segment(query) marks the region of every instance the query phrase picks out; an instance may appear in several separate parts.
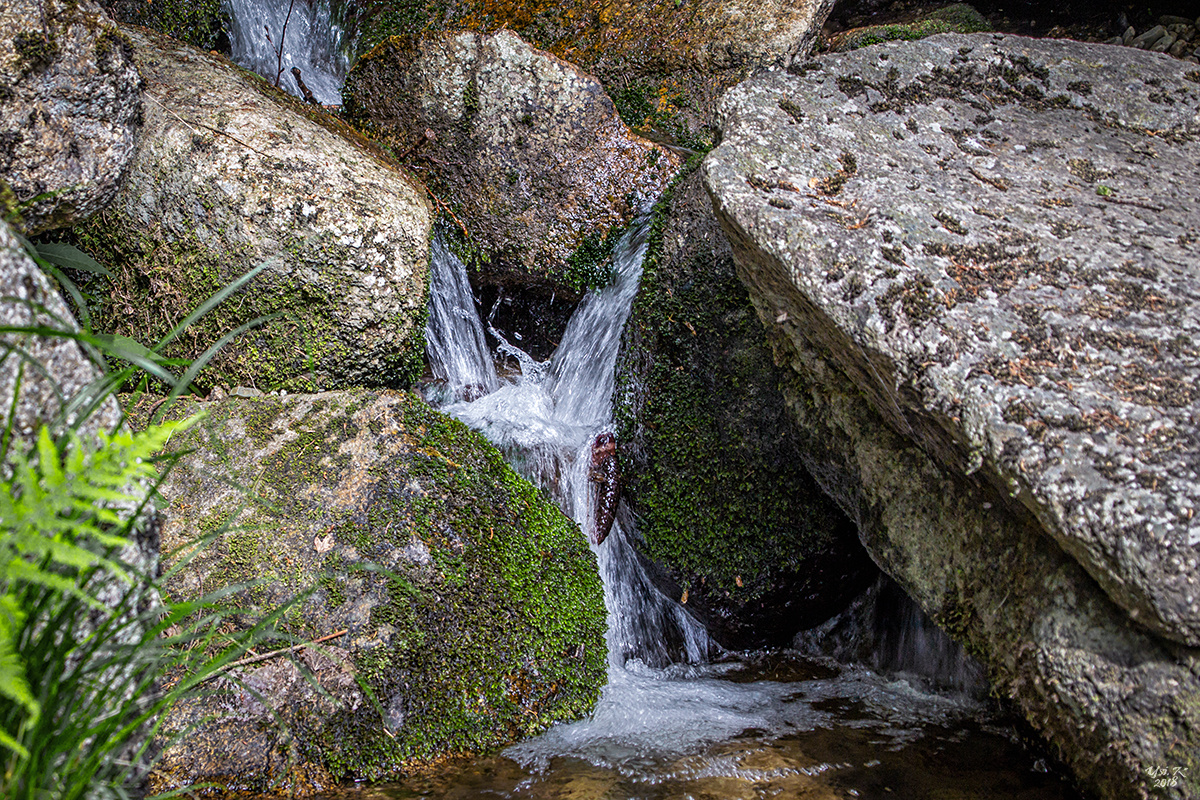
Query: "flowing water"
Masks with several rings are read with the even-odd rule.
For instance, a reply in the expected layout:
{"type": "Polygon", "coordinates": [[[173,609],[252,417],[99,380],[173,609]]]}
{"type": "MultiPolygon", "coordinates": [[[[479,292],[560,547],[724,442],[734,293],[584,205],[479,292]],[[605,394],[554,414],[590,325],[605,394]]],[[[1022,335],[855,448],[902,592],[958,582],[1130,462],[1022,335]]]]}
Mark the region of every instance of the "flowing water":
{"type": "Polygon", "coordinates": [[[341,105],[341,87],[349,67],[349,60],[344,52],[342,31],[332,21],[329,0],[225,0],[231,21],[230,35],[233,61],[257,73],[274,84],[277,78],[279,87],[299,97],[301,92],[292,72],[293,67],[299,69],[303,81],[321,104],[341,105]]]}
{"type": "MultiPolygon", "coordinates": [[[[591,717],[556,727],[499,755],[455,763],[400,785],[359,790],[356,794],[390,800],[413,798],[712,798],[1013,798],[1047,800],[1074,797],[1070,790],[1019,744],[1015,735],[978,696],[979,675],[915,607],[888,595],[895,587],[878,586],[839,618],[797,641],[798,651],[732,654],[723,652],[681,605],[655,591],[630,541],[637,534],[631,513],[622,506],[608,540],[595,546],[609,618],[608,683],[591,717]],[[830,655],[853,658],[864,648],[876,654],[859,665],[840,663],[830,655]]],[[[428,333],[430,359],[437,380],[426,396],[490,438],[518,470],[547,490],[588,535],[594,530],[596,491],[588,476],[592,440],[611,428],[613,373],[621,332],[637,288],[645,245],[645,226],[636,228],[615,248],[615,283],[584,298],[572,318],[557,350],[547,362],[536,362],[492,328],[499,354],[520,364],[517,374],[498,379],[462,266],[439,240],[431,249],[433,284],[428,333]]]]}

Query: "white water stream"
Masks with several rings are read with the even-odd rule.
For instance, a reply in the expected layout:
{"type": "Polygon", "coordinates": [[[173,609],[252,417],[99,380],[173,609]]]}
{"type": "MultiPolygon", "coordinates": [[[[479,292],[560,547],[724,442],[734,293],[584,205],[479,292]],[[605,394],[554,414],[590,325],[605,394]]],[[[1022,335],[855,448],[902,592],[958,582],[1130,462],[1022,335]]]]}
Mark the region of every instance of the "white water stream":
{"type": "Polygon", "coordinates": [[[329,0],[224,0],[232,23],[230,32],[232,59],[238,64],[259,74],[274,85],[277,75],[279,88],[299,97],[301,92],[292,73],[292,67],[300,69],[302,80],[321,104],[341,105],[341,87],[349,67],[349,60],[342,48],[342,32],[332,21],[329,0]]]}
{"type": "MultiPolygon", "coordinates": [[[[508,748],[503,754],[517,770],[488,761],[486,793],[512,797],[691,797],[691,790],[678,794],[680,787],[723,785],[730,796],[792,796],[792,785],[813,788],[814,776],[843,771],[861,786],[874,781],[877,748],[897,750],[923,738],[928,727],[967,724],[982,708],[967,696],[929,694],[918,680],[888,679],[866,669],[819,666],[792,655],[789,668],[775,670],[784,680],[762,680],[772,672],[722,652],[681,605],[661,595],[652,585],[630,541],[636,534],[631,513],[622,507],[609,538],[594,547],[603,583],[608,614],[608,683],[593,714],[583,721],[556,726],[544,735],[508,748]],[[828,730],[862,732],[834,734],[832,748],[822,737],[828,730]],[[788,743],[805,734],[801,753],[788,743]],[[575,792],[579,783],[597,782],[594,789],[575,792]]],[[[588,535],[594,528],[596,492],[588,477],[592,441],[599,432],[612,430],[613,374],[621,333],[637,289],[645,248],[646,226],[637,226],[615,247],[615,283],[585,297],[571,319],[559,347],[547,362],[536,362],[493,329],[501,355],[517,358],[521,372],[511,379],[497,379],[462,264],[438,241],[431,249],[432,299],[428,327],[428,355],[439,384],[428,396],[445,410],[486,435],[525,476],[546,489],[588,535]],[[498,387],[476,398],[479,385],[498,387]]],[[[467,797],[476,777],[448,778],[452,784],[398,797],[467,797]]]]}

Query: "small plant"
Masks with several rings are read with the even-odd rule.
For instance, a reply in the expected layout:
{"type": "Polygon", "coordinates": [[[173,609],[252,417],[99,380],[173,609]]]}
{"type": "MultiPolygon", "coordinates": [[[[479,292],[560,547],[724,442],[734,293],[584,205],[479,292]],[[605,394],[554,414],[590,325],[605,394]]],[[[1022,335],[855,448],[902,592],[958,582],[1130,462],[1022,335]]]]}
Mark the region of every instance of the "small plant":
{"type": "Polygon", "coordinates": [[[158,717],[170,706],[263,639],[274,636],[274,625],[289,603],[249,630],[227,637],[215,596],[183,603],[162,602],[155,547],[142,547],[139,541],[155,534],[154,492],[173,459],[159,454],[170,437],[196,420],[156,422],[140,433],[99,429],[92,418],[119,386],[153,377],[167,384],[169,401],[188,389],[198,371],[235,333],[224,337],[193,364],[172,363],[158,355],[163,346],[266,266],[261,265],[213,296],[151,349],[126,338],[94,333],[88,329],[86,303],[60,267],[95,272],[105,269],[69,245],[24,243],[27,251],[77,303],[83,329],[31,301],[6,296],[3,301],[28,305],[29,324],[0,326],[0,366],[16,377],[13,402],[0,429],[0,796],[16,799],[127,796],[149,769],[148,749],[158,717]],[[54,379],[25,352],[24,343],[35,336],[75,340],[102,370],[98,380],[71,397],[55,386],[61,402],[57,418],[40,428],[31,442],[13,429],[23,376],[37,372],[39,381],[54,379]]]}

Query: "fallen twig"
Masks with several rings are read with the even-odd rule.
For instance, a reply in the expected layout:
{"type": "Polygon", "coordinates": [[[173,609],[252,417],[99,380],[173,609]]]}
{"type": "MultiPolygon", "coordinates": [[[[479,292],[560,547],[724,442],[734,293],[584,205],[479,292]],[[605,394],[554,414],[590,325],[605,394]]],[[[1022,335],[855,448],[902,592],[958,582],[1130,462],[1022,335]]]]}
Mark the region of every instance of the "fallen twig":
{"type": "Polygon", "coordinates": [[[349,629],[342,630],[299,644],[255,656],[242,659],[231,663],[214,672],[200,681],[202,683],[220,675],[225,672],[234,668],[258,662],[299,650],[315,644],[339,637],[347,633],[349,629]]]}

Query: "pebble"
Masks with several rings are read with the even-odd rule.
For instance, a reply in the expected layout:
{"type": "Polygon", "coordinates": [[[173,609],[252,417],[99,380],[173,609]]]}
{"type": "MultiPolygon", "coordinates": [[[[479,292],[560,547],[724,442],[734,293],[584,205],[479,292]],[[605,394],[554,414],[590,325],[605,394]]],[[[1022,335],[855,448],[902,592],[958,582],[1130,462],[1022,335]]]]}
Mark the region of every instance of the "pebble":
{"type": "Polygon", "coordinates": [[[1165,33],[1167,34],[1156,41],[1147,49],[1151,52],[1166,52],[1175,44],[1177,40],[1175,36],[1170,33],[1165,33]]]}
{"type": "MultiPolygon", "coordinates": [[[[1200,63],[1200,46],[1193,46],[1200,43],[1200,17],[1194,21],[1186,18],[1170,15],[1160,16],[1157,25],[1139,35],[1133,26],[1127,26],[1122,35],[1106,40],[1105,44],[1130,46],[1154,52],[1162,52],[1191,63],[1200,63]]],[[[1124,23],[1123,17],[1117,21],[1124,23]]]]}
{"type": "Polygon", "coordinates": [[[1130,46],[1141,49],[1147,49],[1168,33],[1163,25],[1158,25],[1137,36],[1130,42],[1130,46]]]}

